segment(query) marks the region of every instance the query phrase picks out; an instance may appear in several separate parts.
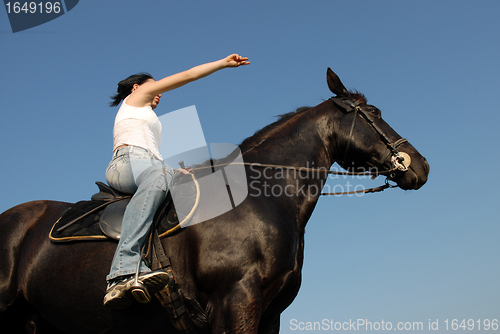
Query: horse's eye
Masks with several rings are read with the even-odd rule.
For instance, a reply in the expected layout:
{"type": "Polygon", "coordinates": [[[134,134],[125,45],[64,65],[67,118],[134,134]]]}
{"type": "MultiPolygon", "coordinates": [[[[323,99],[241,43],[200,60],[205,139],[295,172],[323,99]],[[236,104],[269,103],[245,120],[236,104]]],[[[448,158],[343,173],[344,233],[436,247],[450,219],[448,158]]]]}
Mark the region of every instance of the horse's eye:
{"type": "Polygon", "coordinates": [[[381,111],[379,109],[375,108],[374,108],[370,111],[373,116],[377,118],[381,118],[381,111]]]}

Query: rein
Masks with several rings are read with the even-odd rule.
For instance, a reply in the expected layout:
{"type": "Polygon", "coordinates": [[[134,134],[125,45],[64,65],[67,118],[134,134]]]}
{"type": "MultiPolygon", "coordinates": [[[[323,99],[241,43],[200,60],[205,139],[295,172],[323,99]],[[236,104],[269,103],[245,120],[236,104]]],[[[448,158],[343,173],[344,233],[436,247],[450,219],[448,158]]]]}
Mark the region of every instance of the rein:
{"type": "Polygon", "coordinates": [[[230,163],[220,164],[200,167],[192,168],[193,171],[211,168],[213,169],[217,167],[224,167],[230,165],[242,165],[263,168],[286,169],[297,170],[300,172],[319,172],[332,175],[355,176],[372,176],[372,180],[379,175],[389,174],[385,181],[385,184],[380,186],[356,191],[327,193],[321,193],[321,195],[344,195],[360,193],[373,193],[380,192],[388,188],[394,188],[398,186],[389,184],[390,177],[389,176],[399,168],[395,167],[388,170],[377,172],[351,172],[347,171],[343,172],[326,170],[325,168],[298,167],[283,165],[267,164],[243,162],[232,162],[230,163]]]}

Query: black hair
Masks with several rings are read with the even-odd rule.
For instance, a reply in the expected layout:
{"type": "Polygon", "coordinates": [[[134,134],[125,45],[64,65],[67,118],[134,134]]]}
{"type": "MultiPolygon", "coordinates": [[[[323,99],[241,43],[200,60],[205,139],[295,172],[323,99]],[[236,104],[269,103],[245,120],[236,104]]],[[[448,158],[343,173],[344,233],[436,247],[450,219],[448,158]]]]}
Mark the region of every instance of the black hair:
{"type": "Polygon", "coordinates": [[[114,107],[119,105],[123,99],[125,99],[131,92],[134,84],[140,85],[148,80],[154,78],[150,74],[145,72],[142,72],[137,74],[132,75],[118,83],[117,94],[111,96],[112,102],[110,102],[110,106],[114,107]]]}

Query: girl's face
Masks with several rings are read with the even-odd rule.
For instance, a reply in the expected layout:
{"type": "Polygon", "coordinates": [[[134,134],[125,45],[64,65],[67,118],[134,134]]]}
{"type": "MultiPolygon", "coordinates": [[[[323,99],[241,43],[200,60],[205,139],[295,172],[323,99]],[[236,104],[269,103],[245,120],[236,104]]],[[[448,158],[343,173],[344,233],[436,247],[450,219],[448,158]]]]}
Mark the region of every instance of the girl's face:
{"type": "Polygon", "coordinates": [[[157,94],[159,95],[155,96],[151,104],[151,108],[154,109],[158,106],[159,102],[160,102],[161,94],[157,94]]]}

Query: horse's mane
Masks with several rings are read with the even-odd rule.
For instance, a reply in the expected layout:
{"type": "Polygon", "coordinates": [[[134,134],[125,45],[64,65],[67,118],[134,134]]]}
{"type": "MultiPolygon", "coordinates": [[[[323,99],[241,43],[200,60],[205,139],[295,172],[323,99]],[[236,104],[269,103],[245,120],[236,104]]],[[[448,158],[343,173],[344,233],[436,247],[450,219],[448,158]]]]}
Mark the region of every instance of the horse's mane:
{"type": "Polygon", "coordinates": [[[276,116],[278,120],[270,124],[259,130],[253,135],[243,140],[241,144],[232,152],[225,157],[217,159],[209,159],[200,164],[193,165],[194,170],[198,169],[198,173],[203,174],[209,174],[213,172],[213,170],[207,167],[229,164],[240,154],[244,154],[261,144],[266,139],[285,129],[289,123],[294,123],[297,119],[305,114],[311,107],[304,106],[299,108],[294,111],[284,114],[276,116]]]}
{"type": "MultiPolygon", "coordinates": [[[[289,123],[293,122],[303,115],[313,107],[303,106],[291,112],[277,116],[278,120],[270,124],[259,130],[253,135],[249,137],[242,141],[240,145],[241,152],[244,154],[259,145],[268,138],[272,136],[288,125],[289,123]]],[[[367,104],[367,99],[364,94],[356,90],[348,90],[345,97],[353,101],[356,101],[363,105],[367,104]]]]}
{"type": "Polygon", "coordinates": [[[255,134],[243,140],[239,147],[240,147],[242,154],[254,148],[263,142],[263,141],[272,136],[288,125],[288,123],[292,122],[305,113],[312,108],[311,107],[305,106],[297,109],[291,112],[284,114],[276,116],[278,120],[268,125],[254,133],[255,134]]]}

